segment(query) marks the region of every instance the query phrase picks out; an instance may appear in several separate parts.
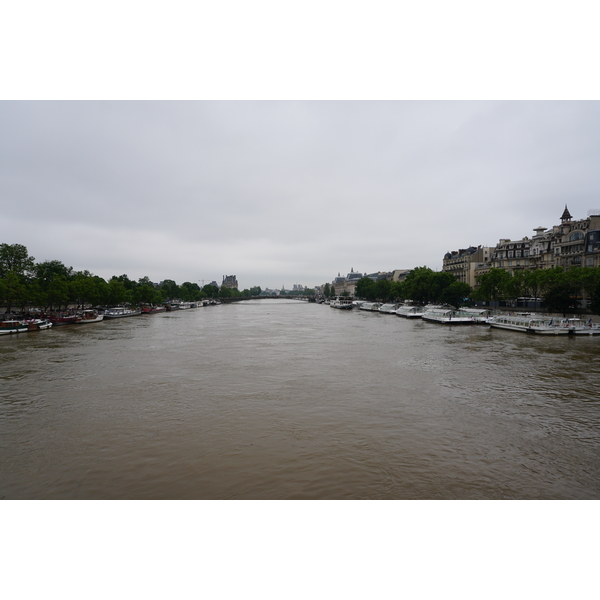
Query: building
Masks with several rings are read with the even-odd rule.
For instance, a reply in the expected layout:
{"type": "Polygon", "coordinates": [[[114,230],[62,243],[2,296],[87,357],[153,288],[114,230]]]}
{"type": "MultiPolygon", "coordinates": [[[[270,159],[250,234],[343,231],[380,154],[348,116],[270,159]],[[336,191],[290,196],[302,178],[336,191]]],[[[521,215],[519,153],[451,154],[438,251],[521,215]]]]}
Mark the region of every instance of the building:
{"type": "Polygon", "coordinates": [[[237,279],[235,275],[227,276],[223,275],[223,280],[221,285],[222,289],[223,287],[231,289],[238,289],[238,284],[237,279]]]}
{"type": "Polygon", "coordinates": [[[518,270],[530,267],[529,259],[531,247],[531,241],[527,236],[522,239],[517,241],[506,239],[501,239],[492,252],[491,258],[492,268],[497,268],[506,270],[512,273],[518,270]]]}
{"type": "Polygon", "coordinates": [[[561,225],[555,227],[554,254],[554,266],[561,266],[567,270],[572,267],[594,267],[600,266],[600,210],[590,210],[587,218],[573,221],[566,205],[561,220],[561,225]]]}
{"type": "Polygon", "coordinates": [[[355,295],[356,284],[362,277],[368,277],[373,281],[386,280],[394,282],[401,281],[410,273],[410,269],[397,269],[390,272],[377,272],[369,274],[365,274],[358,272],[354,272],[353,267],[345,278],[340,274],[332,281],[331,286],[335,295],[340,295],[346,292],[351,296],[355,295]]]}
{"type": "Polygon", "coordinates": [[[334,295],[338,296],[346,292],[351,296],[354,296],[356,284],[363,276],[363,274],[359,272],[354,272],[353,268],[351,268],[351,272],[344,278],[339,272],[337,277],[332,281],[331,285],[334,295]]]}
{"type": "Polygon", "coordinates": [[[573,267],[589,267],[600,266],[600,210],[590,210],[587,218],[574,221],[566,205],[560,219],[562,223],[547,230],[541,226],[534,229],[535,235],[530,239],[526,237],[520,240],[501,239],[492,252],[491,259],[492,267],[507,270],[512,274],[517,271],[525,269],[529,270],[544,269],[560,266],[567,270],[573,267]]]}
{"type": "Polygon", "coordinates": [[[476,283],[476,271],[486,268],[490,261],[491,248],[480,246],[476,247],[472,246],[468,248],[446,253],[444,257],[442,271],[452,273],[458,281],[465,283],[475,288],[476,283]]]}

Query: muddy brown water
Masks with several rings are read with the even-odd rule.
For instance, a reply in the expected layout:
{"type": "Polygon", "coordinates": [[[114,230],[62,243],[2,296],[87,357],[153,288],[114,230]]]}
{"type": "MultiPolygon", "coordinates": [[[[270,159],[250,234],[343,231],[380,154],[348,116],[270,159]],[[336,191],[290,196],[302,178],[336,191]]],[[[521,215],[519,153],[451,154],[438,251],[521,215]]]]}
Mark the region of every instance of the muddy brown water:
{"type": "Polygon", "coordinates": [[[595,499],[600,498],[600,337],[532,336],[480,326],[445,326],[360,311],[337,311],[326,306],[288,300],[261,300],[115,320],[0,337],[0,498],[11,499],[595,499]]]}

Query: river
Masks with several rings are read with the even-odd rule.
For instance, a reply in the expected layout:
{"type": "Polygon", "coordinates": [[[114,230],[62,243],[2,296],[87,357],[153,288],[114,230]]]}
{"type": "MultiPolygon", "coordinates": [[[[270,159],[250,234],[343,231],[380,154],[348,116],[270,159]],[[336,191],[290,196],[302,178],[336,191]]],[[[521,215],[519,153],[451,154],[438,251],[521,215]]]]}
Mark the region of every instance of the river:
{"type": "Polygon", "coordinates": [[[446,326],[361,311],[340,311],[321,305],[284,299],[251,301],[81,325],[0,337],[0,499],[600,499],[600,337],[532,336],[480,326],[446,326]]]}

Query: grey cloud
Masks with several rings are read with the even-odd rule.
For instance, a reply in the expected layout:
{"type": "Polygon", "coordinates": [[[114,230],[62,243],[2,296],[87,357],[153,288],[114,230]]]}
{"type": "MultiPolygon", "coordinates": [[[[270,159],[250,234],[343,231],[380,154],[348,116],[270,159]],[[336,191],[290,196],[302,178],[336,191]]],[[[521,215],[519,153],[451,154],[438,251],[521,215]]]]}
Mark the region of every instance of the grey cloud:
{"type": "Polygon", "coordinates": [[[566,202],[576,218],[599,205],[600,112],[598,102],[78,102],[3,102],[0,106],[0,199],[2,211],[1,241],[24,243],[37,259],[55,258],[103,276],[127,272],[131,277],[174,278],[179,281],[215,278],[235,272],[241,285],[279,286],[282,282],[312,285],[329,280],[339,271],[408,268],[425,264],[440,269],[444,252],[471,244],[494,245],[499,238],[527,236],[536,225],[555,225],[566,202]]]}

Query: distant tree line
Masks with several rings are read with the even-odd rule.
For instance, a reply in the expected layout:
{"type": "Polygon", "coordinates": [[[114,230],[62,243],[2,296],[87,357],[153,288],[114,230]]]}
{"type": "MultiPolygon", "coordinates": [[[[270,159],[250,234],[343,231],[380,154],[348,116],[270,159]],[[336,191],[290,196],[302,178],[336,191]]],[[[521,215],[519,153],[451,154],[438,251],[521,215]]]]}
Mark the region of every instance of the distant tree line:
{"type": "Polygon", "coordinates": [[[427,267],[417,267],[411,271],[402,282],[392,282],[388,280],[379,280],[375,281],[365,276],[356,283],[355,296],[373,301],[378,300],[384,302],[408,300],[423,304],[434,303],[444,303],[457,306],[465,303],[472,291],[470,286],[457,280],[452,274],[445,272],[435,272],[427,267]]]}
{"type": "Polygon", "coordinates": [[[590,301],[590,310],[595,314],[600,314],[600,268],[594,267],[577,267],[566,271],[561,267],[555,267],[548,269],[542,269],[530,271],[517,271],[513,274],[501,269],[492,268],[490,272],[479,277],[478,282],[478,287],[471,296],[476,300],[503,301],[514,301],[519,297],[540,298],[548,309],[553,312],[565,313],[580,308],[581,300],[584,293],[590,301]]]}
{"type": "Polygon", "coordinates": [[[75,271],[58,260],[47,261],[36,263],[34,257],[29,255],[27,248],[22,245],[1,243],[0,248],[0,306],[4,306],[9,313],[14,307],[23,311],[28,307],[59,310],[69,305],[80,307],[85,305],[100,306],[127,304],[158,304],[171,300],[196,301],[206,298],[250,297],[260,295],[262,290],[259,286],[241,291],[206,284],[201,288],[197,283],[185,282],[179,285],[173,280],[165,280],[159,285],[152,282],[147,276],[133,281],[125,274],[111,277],[108,281],[87,271],[75,271]]]}
{"type": "Polygon", "coordinates": [[[374,281],[365,276],[356,283],[355,297],[373,301],[377,300],[383,302],[409,300],[422,304],[433,303],[443,303],[455,306],[467,305],[474,301],[503,301],[514,302],[519,298],[539,298],[550,311],[564,313],[579,308],[584,293],[590,301],[590,310],[595,314],[600,314],[600,268],[580,267],[566,271],[560,267],[530,271],[517,271],[513,274],[502,269],[492,268],[489,273],[480,276],[475,291],[466,283],[457,281],[450,272],[435,272],[426,267],[419,267],[412,270],[402,282],[392,282],[385,280],[374,281]]]}

